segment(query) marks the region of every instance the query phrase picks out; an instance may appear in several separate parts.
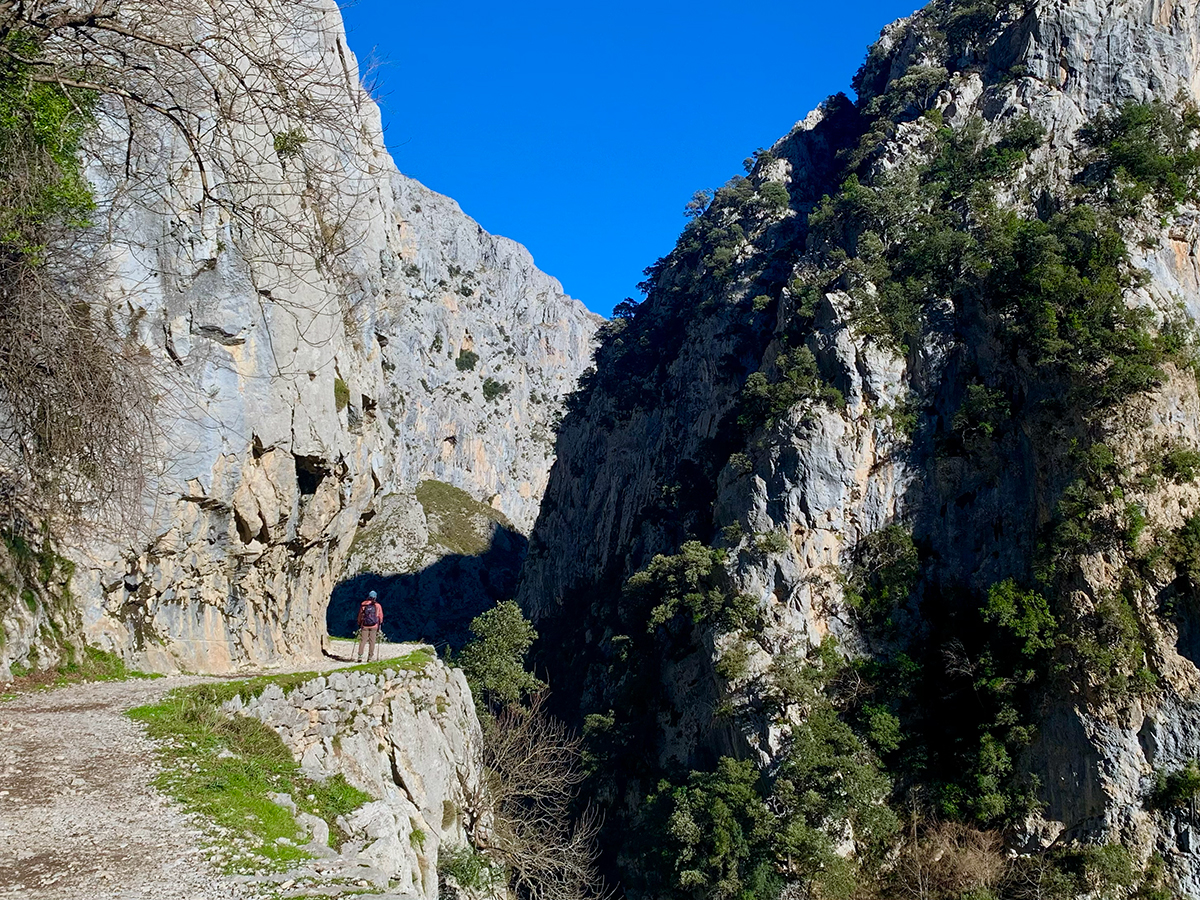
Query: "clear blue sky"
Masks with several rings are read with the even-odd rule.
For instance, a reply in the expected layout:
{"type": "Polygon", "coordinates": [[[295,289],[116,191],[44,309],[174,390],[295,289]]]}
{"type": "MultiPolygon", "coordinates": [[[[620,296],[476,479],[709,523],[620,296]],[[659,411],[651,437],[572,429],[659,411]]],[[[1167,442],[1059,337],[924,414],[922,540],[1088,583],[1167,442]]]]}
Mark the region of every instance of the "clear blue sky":
{"type": "Polygon", "coordinates": [[[742,170],[742,160],[760,146],[769,146],[830,93],[850,89],[850,80],[884,25],[921,5],[921,0],[763,4],[714,0],[615,0],[596,4],[529,2],[350,0],[344,10],[351,46],[363,64],[379,63],[373,77],[383,112],[387,144],[401,171],[455,200],[487,230],[527,245],[540,268],[559,279],[567,292],[604,316],[625,296],[634,296],[644,268],[669,251],[685,222],[682,208],[696,190],[717,187],[742,170]]]}

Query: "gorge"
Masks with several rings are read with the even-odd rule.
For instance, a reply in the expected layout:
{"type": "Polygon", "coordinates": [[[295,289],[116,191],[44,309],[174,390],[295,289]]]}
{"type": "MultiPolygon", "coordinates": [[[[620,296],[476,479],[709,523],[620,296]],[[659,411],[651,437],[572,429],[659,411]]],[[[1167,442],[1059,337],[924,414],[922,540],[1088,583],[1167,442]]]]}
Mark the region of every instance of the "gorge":
{"type": "MultiPolygon", "coordinates": [[[[80,239],[101,264],[88,300],[122,338],[122,359],[153,359],[149,471],[117,526],[103,507],[7,516],[0,673],[52,665],[86,643],[153,671],[246,672],[318,656],[329,630],[349,635],[357,596],[378,586],[394,636],[463,648],[476,616],[512,595],[538,632],[529,665],[551,687],[546,703],[583,741],[577,815],[599,815],[600,864],[612,890],[632,898],[917,897],[1200,897],[1195,802],[1200,793],[1200,397],[1195,338],[1200,309],[1200,5],[1193,0],[938,0],[884,30],[846,94],[832,96],[718,190],[698,195],[676,247],[646,270],[645,295],[602,323],[535,267],[523,247],[485,233],[451,202],[398,173],[383,147],[377,109],[362,89],[333,4],[259,4],[251,21],[214,3],[154,23],[210,131],[157,129],[102,90],[78,151],[96,203],[80,239]],[[241,74],[196,82],[195,53],[213,53],[213,34],[227,38],[241,74]],[[231,114],[227,92],[253,85],[254,116],[231,114]],[[281,66],[311,95],[295,109],[281,66]]],[[[344,723],[356,740],[315,745],[296,738],[320,685],[251,702],[282,705],[297,761],[310,753],[383,795],[404,781],[367,723],[344,723]]],[[[31,507],[14,440],[5,447],[6,494],[31,507]]],[[[448,840],[487,845],[485,820],[441,824],[448,840]]],[[[431,897],[430,861],[420,852],[395,865],[431,897]]],[[[435,672],[454,686],[455,729],[476,739],[458,677],[435,672]]],[[[474,681],[485,745],[501,706],[474,681]]],[[[426,830],[392,818],[387,846],[426,830]]],[[[514,877],[516,895],[544,896],[514,877]]]]}

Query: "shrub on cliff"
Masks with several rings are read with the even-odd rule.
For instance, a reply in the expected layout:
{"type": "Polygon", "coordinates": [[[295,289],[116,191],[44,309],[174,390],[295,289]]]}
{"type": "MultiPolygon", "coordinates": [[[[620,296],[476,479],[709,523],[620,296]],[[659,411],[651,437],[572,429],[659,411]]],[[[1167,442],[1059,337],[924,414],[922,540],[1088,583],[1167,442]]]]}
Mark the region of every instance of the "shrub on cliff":
{"type": "Polygon", "coordinates": [[[605,893],[596,867],[598,819],[586,809],[579,813],[574,804],[576,789],[583,780],[580,739],[561,722],[547,713],[542,692],[547,686],[525,668],[525,657],[538,634],[513,601],[505,601],[475,618],[470,627],[476,638],[467,644],[456,661],[468,678],[479,712],[483,733],[482,756],[483,772],[476,791],[467,797],[466,826],[473,848],[463,859],[474,864],[453,873],[460,881],[485,862],[489,882],[501,877],[516,896],[530,900],[589,900],[605,893]]]}
{"type": "Polygon", "coordinates": [[[814,355],[807,347],[802,346],[781,352],[775,360],[776,377],[773,381],[762,371],[751,373],[743,387],[741,397],[741,411],[738,418],[739,426],[748,431],[764,425],[772,425],[798,404],[824,404],[834,408],[844,407],[845,401],[840,391],[822,380],[814,355]]]}
{"type": "Polygon", "coordinates": [[[298,154],[307,134],[335,146],[353,124],[342,102],[297,103],[292,87],[310,98],[334,95],[327,88],[345,85],[343,69],[321,68],[306,50],[315,11],[276,0],[150,0],[144,3],[0,3],[0,397],[5,416],[0,436],[0,506],[58,526],[85,516],[118,526],[143,513],[141,496],[156,447],[154,404],[175,386],[151,383],[165,374],[140,338],[147,331],[135,297],[104,289],[113,272],[106,264],[105,235],[84,233],[95,204],[84,170],[93,162],[111,178],[112,220],[119,221],[132,198],[155,197],[173,208],[181,224],[211,230],[191,236],[197,249],[217,236],[213,222],[229,223],[219,234],[253,246],[251,257],[306,260],[321,266],[344,250],[348,207],[330,201],[346,179],[345,169],[306,159],[303,190],[314,203],[281,204],[281,191],[291,189],[282,163],[298,154]],[[94,137],[115,154],[102,162],[83,159],[97,106],[103,97],[105,125],[94,137]],[[221,210],[220,215],[192,218],[200,210],[221,210]],[[170,160],[177,146],[185,158],[170,160]]]}
{"type": "Polygon", "coordinates": [[[759,771],[752,761],[721,757],[712,770],[694,770],[683,780],[663,779],[643,802],[635,835],[640,850],[637,880],[644,895],[683,899],[698,896],[768,900],[779,895],[785,883],[800,884],[809,896],[850,897],[862,876],[881,866],[898,824],[885,801],[891,787],[871,749],[840,716],[830,696],[831,686],[845,668],[831,640],[826,640],[808,660],[787,653],[777,657],[770,676],[779,697],[775,709],[795,703],[806,711],[785,739],[778,765],[770,772],[759,771]],[[844,854],[846,835],[853,835],[854,854],[844,854]]]}
{"type": "Polygon", "coordinates": [[[687,541],[676,555],[656,555],[647,567],[630,578],[624,591],[650,607],[646,628],[651,632],[668,623],[678,614],[685,614],[696,624],[712,621],[726,628],[735,628],[753,615],[753,600],[726,588],[720,581],[721,568],[726,558],[725,551],[707,547],[696,541],[687,541]]]}
{"type": "Polygon", "coordinates": [[[97,293],[97,265],[83,260],[73,248],[80,229],[88,225],[95,205],[80,157],[84,135],[94,126],[95,91],[48,82],[44,46],[34,34],[16,29],[0,40],[0,296],[0,396],[6,416],[0,439],[0,501],[33,520],[76,515],[79,505],[117,497],[131,500],[150,440],[149,398],[141,360],[130,336],[80,298],[97,293]]]}
{"type": "Polygon", "coordinates": [[[1091,162],[1094,175],[1098,175],[1110,200],[1130,211],[1135,210],[1148,195],[1152,195],[1160,208],[1169,208],[1194,198],[1200,183],[1200,149],[1193,147],[1193,139],[1200,130],[1200,113],[1193,105],[1184,104],[1179,112],[1169,104],[1156,100],[1150,103],[1128,103],[1113,111],[1103,112],[1080,131],[1080,137],[1092,151],[1091,162]]]}
{"type": "Polygon", "coordinates": [[[493,378],[489,377],[484,381],[483,388],[483,392],[485,401],[491,402],[509,393],[511,389],[511,385],[497,380],[493,378]]]}
{"type": "Polygon", "coordinates": [[[479,355],[473,351],[468,349],[461,349],[455,361],[456,367],[459,371],[469,371],[474,369],[479,359],[479,355]]]}
{"type": "Polygon", "coordinates": [[[893,524],[864,537],[854,552],[854,560],[845,588],[846,601],[867,620],[878,623],[885,619],[894,609],[907,601],[915,585],[919,569],[919,557],[911,533],[902,526],[893,524]]]}
{"type": "Polygon", "coordinates": [[[525,669],[525,657],[538,634],[515,602],[510,600],[501,603],[472,620],[469,627],[476,637],[465,645],[456,662],[466,675],[477,705],[483,710],[516,704],[545,688],[545,684],[525,669]]]}
{"type": "Polygon", "coordinates": [[[1149,797],[1152,807],[1162,810],[1169,810],[1176,807],[1194,803],[1200,795],[1200,762],[1194,759],[1189,761],[1183,766],[1171,772],[1160,770],[1155,773],[1155,782],[1149,797]]]}
{"type": "Polygon", "coordinates": [[[644,820],[640,832],[645,839],[646,866],[642,875],[658,896],[677,898],[704,896],[728,898],[767,898],[777,896],[783,884],[772,843],[779,825],[763,797],[762,776],[750,761],[738,761],[727,757],[720,759],[714,772],[693,771],[684,784],[675,785],[663,780],[645,802],[644,820]]]}

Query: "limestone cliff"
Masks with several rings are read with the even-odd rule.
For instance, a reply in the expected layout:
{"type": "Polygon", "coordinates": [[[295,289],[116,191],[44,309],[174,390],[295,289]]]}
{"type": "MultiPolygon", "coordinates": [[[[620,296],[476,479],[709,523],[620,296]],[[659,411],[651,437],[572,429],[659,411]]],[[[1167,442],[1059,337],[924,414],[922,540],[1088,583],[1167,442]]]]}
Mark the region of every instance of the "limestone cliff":
{"type": "MultiPolygon", "coordinates": [[[[1200,97],[1200,8],[1194,2],[1033,2],[1006,4],[941,2],[886,29],[856,79],[857,101],[833,97],[717,194],[650,275],[646,300],[606,328],[596,367],[573,400],[521,583],[520,599],[548,641],[543,654],[555,691],[591,733],[594,747],[620,769],[600,778],[597,796],[642,802],[661,774],[712,770],[716,756],[752,758],[771,778],[784,771],[815,702],[786,695],[787,660],[810,655],[827,635],[864,664],[830,691],[853,723],[889,709],[906,732],[901,742],[872,745],[891,768],[895,789],[936,795],[936,813],[1004,825],[1012,845],[1027,851],[1076,842],[1125,844],[1141,861],[1159,853],[1183,895],[1200,895],[1191,824],[1154,787],[1199,754],[1192,586],[1178,547],[1200,496],[1192,473],[1171,468],[1200,447],[1200,401],[1187,354],[1158,354],[1139,377],[1124,378],[1144,358],[1124,339],[1145,326],[1148,342],[1190,332],[1200,314],[1196,188],[1159,205],[1105,141],[1120,116],[1184,111],[1200,97]],[[1095,245],[1116,234],[1109,282],[1122,300],[1106,311],[1107,350],[1087,349],[1091,294],[1059,307],[1042,251],[1054,242],[1057,278],[1092,265],[1074,284],[1101,284],[1095,245]],[[998,673],[1010,599],[1027,612],[1044,601],[1059,630],[1052,646],[1010,650],[1045,659],[1044,668],[998,673]],[[1021,779],[1038,804],[986,799],[1003,778],[1021,779]],[[915,703],[904,679],[922,680],[933,708],[915,703]],[[977,710],[995,701],[998,719],[983,722],[977,710]],[[997,752],[989,764],[961,747],[997,752]]],[[[615,833],[618,859],[647,859],[615,833]]],[[[851,855],[851,826],[829,838],[851,855]]]]}
{"type": "MultiPolygon", "coordinates": [[[[434,899],[439,896],[439,857],[468,846],[463,817],[481,786],[481,732],[464,674],[433,660],[417,671],[335,672],[284,691],[274,684],[247,702],[237,698],[225,705],[228,713],[251,716],[278,731],[308,776],[320,779],[339,775],[374,799],[338,822],[345,835],[333,871],[350,880],[367,879],[382,889],[394,884],[396,894],[434,899]]],[[[311,850],[321,856],[333,856],[324,835],[315,835],[311,850]]],[[[324,823],[309,816],[300,824],[320,830],[324,823]]]]}
{"type": "MultiPolygon", "coordinates": [[[[528,251],[508,239],[488,235],[450,200],[399,174],[384,147],[379,112],[360,81],[335,2],[202,5],[154,38],[172,44],[174,26],[187,31],[201,56],[218,46],[243,55],[202,72],[164,51],[155,77],[187,105],[188,130],[105,97],[87,156],[98,207],[86,251],[104,270],[103,301],[141,348],[134,356],[152,372],[156,442],[141,501],[122,527],[95,520],[66,539],[62,551],[78,564],[72,586],[87,639],[145,668],[223,671],[318,653],[326,630],[326,607],[356,534],[389,496],[409,496],[427,479],[456,486],[524,532],[533,522],[553,454],[552,429],[562,400],[588,362],[597,319],[535,267],[528,251]]],[[[425,548],[414,544],[372,561],[385,575],[425,548]]],[[[12,641],[0,654],[0,665],[25,659],[12,641]]]]}

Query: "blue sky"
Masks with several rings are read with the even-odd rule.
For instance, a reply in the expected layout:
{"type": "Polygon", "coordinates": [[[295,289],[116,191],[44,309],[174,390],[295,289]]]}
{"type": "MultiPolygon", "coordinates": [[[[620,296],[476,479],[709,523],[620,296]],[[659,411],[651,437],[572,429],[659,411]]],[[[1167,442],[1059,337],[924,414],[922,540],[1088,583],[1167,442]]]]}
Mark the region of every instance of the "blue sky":
{"type": "Polygon", "coordinates": [[[565,290],[605,316],[625,296],[634,296],[644,268],[669,251],[685,222],[682,208],[696,190],[717,187],[742,170],[742,160],[760,146],[769,146],[829,94],[845,89],[883,25],[919,7],[921,0],[866,0],[856,3],[747,4],[714,0],[577,3],[396,2],[392,0],[351,0],[344,9],[350,45],[363,64],[377,63],[373,78],[382,109],[388,147],[402,172],[451,197],[486,229],[528,246],[540,268],[562,281],[565,290]]]}

